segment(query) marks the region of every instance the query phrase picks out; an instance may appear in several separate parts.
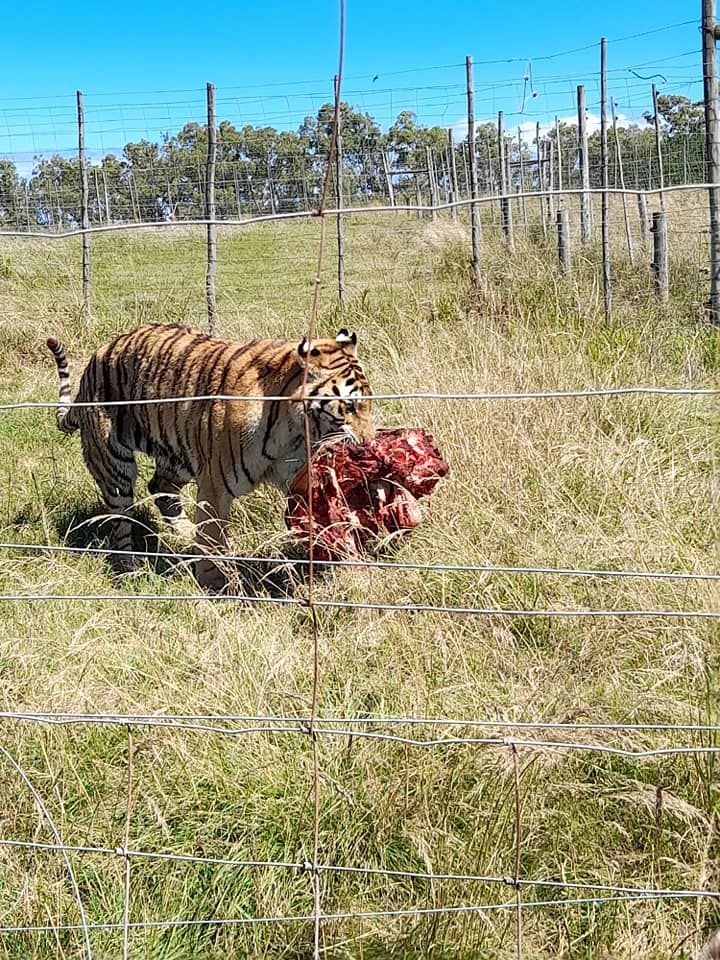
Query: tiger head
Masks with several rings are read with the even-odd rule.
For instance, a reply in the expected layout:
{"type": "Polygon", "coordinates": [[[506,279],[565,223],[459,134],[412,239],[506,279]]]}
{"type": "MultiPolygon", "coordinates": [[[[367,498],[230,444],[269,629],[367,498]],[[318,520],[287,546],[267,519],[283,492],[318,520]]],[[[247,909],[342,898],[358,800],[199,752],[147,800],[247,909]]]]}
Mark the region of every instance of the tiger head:
{"type": "Polygon", "coordinates": [[[303,368],[307,365],[307,382],[303,397],[311,401],[306,404],[315,440],[336,436],[345,436],[362,443],[375,434],[371,413],[371,391],[361,365],[357,358],[357,335],[343,328],[338,331],[335,339],[321,339],[310,342],[305,338],[297,347],[298,360],[303,368]]]}

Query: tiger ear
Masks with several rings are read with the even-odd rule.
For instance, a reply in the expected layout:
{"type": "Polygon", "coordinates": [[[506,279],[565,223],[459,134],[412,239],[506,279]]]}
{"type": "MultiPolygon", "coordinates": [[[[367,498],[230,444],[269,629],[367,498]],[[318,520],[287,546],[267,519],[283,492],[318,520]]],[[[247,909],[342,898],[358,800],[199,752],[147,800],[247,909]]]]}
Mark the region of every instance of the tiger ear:
{"type": "Polygon", "coordinates": [[[351,333],[345,328],[338,329],[336,336],[336,342],[345,348],[350,353],[354,356],[356,354],[357,336],[355,332],[351,333]]]}

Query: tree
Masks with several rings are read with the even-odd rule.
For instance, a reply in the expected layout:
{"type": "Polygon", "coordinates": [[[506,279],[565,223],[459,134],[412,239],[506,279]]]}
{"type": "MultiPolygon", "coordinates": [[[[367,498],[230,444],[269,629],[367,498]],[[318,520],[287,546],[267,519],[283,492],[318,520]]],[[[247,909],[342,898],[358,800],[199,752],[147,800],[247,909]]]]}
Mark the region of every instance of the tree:
{"type": "MultiPolygon", "coordinates": [[[[677,95],[657,95],[657,108],[662,129],[670,136],[681,135],[695,135],[702,132],[704,124],[704,110],[703,101],[694,102],[683,96],[677,95]]],[[[654,124],[654,115],[646,111],[643,116],[648,124],[654,124]]]]}
{"type": "Polygon", "coordinates": [[[0,221],[3,225],[12,226],[19,226],[20,216],[18,210],[18,196],[20,189],[20,181],[15,166],[12,161],[3,158],[0,162],[0,221]]]}
{"type": "MultiPolygon", "coordinates": [[[[340,102],[340,111],[342,138],[343,181],[345,193],[354,198],[364,198],[382,189],[383,175],[381,157],[383,137],[380,127],[369,114],[355,111],[349,103],[340,102]]],[[[325,168],[325,162],[331,147],[335,110],[334,104],[326,103],[321,106],[316,118],[306,117],[298,130],[298,135],[307,147],[313,158],[314,171],[316,175],[325,168]]]]}
{"type": "Polygon", "coordinates": [[[79,162],[78,158],[68,159],[56,153],[49,160],[37,156],[28,186],[28,191],[36,222],[41,226],[77,227],[80,220],[80,183],[79,162]]]}

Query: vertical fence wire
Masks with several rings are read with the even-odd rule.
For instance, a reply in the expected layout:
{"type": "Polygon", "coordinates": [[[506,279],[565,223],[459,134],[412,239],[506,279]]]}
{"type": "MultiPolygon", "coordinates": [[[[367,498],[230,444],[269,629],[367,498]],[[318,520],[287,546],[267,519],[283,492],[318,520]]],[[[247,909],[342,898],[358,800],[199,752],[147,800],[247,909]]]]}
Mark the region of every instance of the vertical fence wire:
{"type": "Polygon", "coordinates": [[[471,269],[472,285],[477,289],[480,283],[480,214],[477,202],[478,196],[477,161],[475,131],[474,88],[473,71],[473,60],[472,56],[466,56],[466,63],[467,129],[467,148],[468,160],[471,207],[471,248],[472,252],[471,269]]]}
{"type": "MultiPolygon", "coordinates": [[[[335,106],[334,123],[336,123],[334,161],[336,185],[336,194],[338,211],[336,215],[337,250],[337,272],[338,298],[340,305],[344,304],[346,295],[345,288],[345,246],[344,221],[342,212],[343,202],[343,180],[342,176],[343,166],[342,115],[340,101],[340,78],[337,74],[334,78],[334,102],[335,106]]],[[[332,155],[327,162],[332,162],[332,155]]]]}
{"type": "Polygon", "coordinates": [[[217,152],[215,106],[215,85],[207,82],[207,138],[206,185],[207,246],[206,294],[208,317],[208,328],[211,335],[216,336],[218,331],[216,304],[217,239],[215,188],[215,177],[217,152]]]}
{"type": "MultiPolygon", "coordinates": [[[[306,461],[308,466],[306,492],[308,507],[308,575],[306,600],[311,624],[312,646],[312,688],[309,733],[312,753],[313,833],[313,857],[311,869],[313,892],[313,960],[321,960],[321,922],[322,910],[320,876],[318,868],[320,840],[320,779],[317,725],[320,678],[319,673],[319,626],[316,606],[314,602],[314,547],[315,533],[314,528],[312,442],[308,404],[303,402],[303,418],[306,461]]],[[[307,350],[303,372],[301,395],[305,395],[308,382],[310,346],[313,340],[317,319],[325,239],[325,212],[334,162],[336,170],[340,168],[338,135],[340,130],[340,110],[344,55],[345,0],[339,0],[339,20],[338,67],[335,84],[335,100],[332,130],[326,165],[326,172],[318,210],[320,222],[315,278],[307,330],[307,350]]]]}
{"type": "Polygon", "coordinates": [[[719,90],[716,43],[718,35],[716,19],[716,0],[702,0],[702,39],[706,157],[707,173],[705,178],[710,184],[708,195],[710,230],[709,254],[710,260],[710,289],[707,307],[709,320],[714,324],[720,324],[720,94],[719,90]]]}
{"type": "Polygon", "coordinates": [[[83,311],[85,318],[89,319],[91,308],[90,279],[90,248],[88,186],[87,166],[85,142],[85,123],[83,99],[82,91],[76,91],[78,138],[78,157],[80,176],[80,199],[82,238],[82,285],[83,311]]]}
{"type": "Polygon", "coordinates": [[[132,814],[133,796],[133,775],[134,745],[132,727],[128,724],[127,729],[126,799],[123,836],[124,874],[124,892],[122,930],[122,960],[128,960],[130,953],[130,914],[131,880],[130,831],[132,814]]]}
{"type": "Polygon", "coordinates": [[[522,896],[521,877],[522,810],[521,799],[521,786],[517,745],[513,743],[511,747],[513,774],[514,810],[514,849],[515,853],[514,866],[514,879],[516,899],[515,924],[516,948],[516,960],[522,960],[523,952],[522,896]]]}

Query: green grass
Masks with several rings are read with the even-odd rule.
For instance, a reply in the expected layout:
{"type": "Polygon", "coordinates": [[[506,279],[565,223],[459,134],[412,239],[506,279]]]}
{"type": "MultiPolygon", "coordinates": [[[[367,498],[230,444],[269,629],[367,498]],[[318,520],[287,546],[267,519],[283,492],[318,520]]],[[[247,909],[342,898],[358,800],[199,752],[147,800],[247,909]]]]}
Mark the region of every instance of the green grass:
{"type": "MultiPolygon", "coordinates": [[[[361,355],[375,392],[528,391],[635,385],[718,386],[718,333],[699,322],[701,244],[673,248],[673,294],[667,310],[656,305],[644,265],[631,268],[617,250],[613,320],[604,320],[597,260],[576,250],[572,276],[558,278],[550,244],[519,240],[511,258],[489,222],[484,225],[482,290],[469,293],[467,228],[460,224],[365,216],[347,224],[348,303],[336,308],[332,243],[325,258],[319,328],[331,332],[339,321],[357,330],[361,355]]],[[[425,507],[425,523],[387,554],[405,561],[698,571],[720,568],[720,452],[716,401],[708,398],[621,398],[484,402],[392,401],[377,403],[377,421],[387,425],[421,423],[433,432],[452,470],[425,507]]],[[[700,620],[492,618],[320,609],[319,714],[632,723],[718,723],[718,625],[700,620]]],[[[145,566],[119,583],[98,555],[35,555],[9,549],[0,556],[0,593],[198,594],[192,602],[6,602],[0,610],[0,702],[2,710],[280,716],[307,715],[312,697],[312,636],[307,611],[293,607],[213,602],[202,597],[188,573],[145,566]]],[[[598,753],[518,748],[522,877],[547,882],[523,891],[525,900],[575,897],[548,880],[718,889],[718,776],[712,754],[636,760],[598,753]]],[[[515,776],[511,749],[461,745],[427,748],[376,740],[320,737],[320,862],[410,871],[512,876],[515,870],[515,776]]],[[[312,858],[312,749],[303,733],[231,734],[135,727],[132,736],[133,776],[129,844],[133,849],[221,858],[302,862],[312,858]]],[[[0,250],[0,365],[2,401],[55,399],[57,378],[43,341],[51,331],[66,340],[75,381],[87,356],[105,338],[149,319],[204,323],[203,232],[182,229],[93,237],[93,320],[81,316],[78,242],[5,241],[0,250]]],[[[716,584],[405,570],[337,571],[318,577],[316,598],[486,607],[718,609],[716,584]]],[[[129,736],[124,726],[54,726],[5,719],[0,744],[27,773],[67,843],[115,848],[124,844],[129,736]]],[[[100,505],[76,441],[58,434],[51,411],[0,413],[0,536],[5,543],[97,545],[100,505]]],[[[220,231],[217,304],[222,332],[237,339],[263,334],[301,337],[307,324],[319,226],[313,222],[220,231]]],[[[524,958],[692,957],[720,919],[710,900],[529,907],[522,913],[524,958]]],[[[300,871],[136,859],[132,863],[130,917],[135,921],[305,915],[313,912],[312,878],[300,871]]],[[[508,911],[335,921],[322,924],[325,955],[340,958],[503,958],[516,956],[514,914],[508,911]]],[[[149,928],[131,933],[131,956],[147,958],[308,957],[312,951],[312,923],[149,928]]],[[[322,876],[322,906],[326,914],[511,901],[512,886],[329,873],[322,876]]],[[[65,865],[57,853],[0,846],[0,925],[76,923],[78,915],[65,865]]],[[[262,489],[235,506],[232,538],[237,552],[292,555],[278,493],[262,489]]],[[[70,854],[90,922],[121,922],[124,902],[124,861],[110,855],[70,854]]],[[[0,839],[53,840],[26,786],[0,756],[0,839]]],[[[80,933],[0,934],[0,958],[83,957],[80,933]]],[[[565,739],[639,748],[702,742],[701,735],[570,731],[565,739]]],[[[138,546],[168,543],[152,508],[139,510],[138,546]]],[[[256,589],[304,597],[303,578],[277,571],[256,589]]],[[[123,936],[118,930],[92,932],[95,957],[120,957],[123,936]]],[[[143,460],[138,495],[144,498],[150,463],[143,460]]],[[[419,737],[419,729],[400,724],[394,732],[419,737]]]]}

